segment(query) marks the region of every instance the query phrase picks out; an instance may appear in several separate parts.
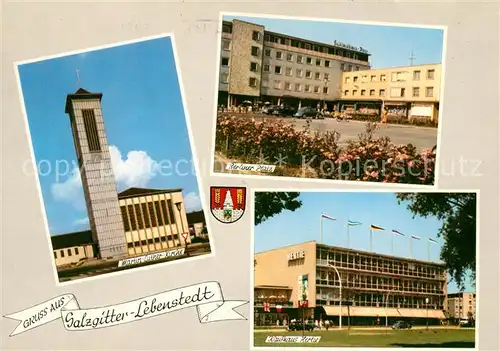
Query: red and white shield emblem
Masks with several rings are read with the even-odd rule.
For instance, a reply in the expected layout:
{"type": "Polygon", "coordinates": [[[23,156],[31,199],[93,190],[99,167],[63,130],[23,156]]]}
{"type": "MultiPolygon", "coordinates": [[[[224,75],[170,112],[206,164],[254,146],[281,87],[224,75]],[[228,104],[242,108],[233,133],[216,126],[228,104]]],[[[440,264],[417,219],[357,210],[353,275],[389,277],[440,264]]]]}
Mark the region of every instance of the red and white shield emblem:
{"type": "Polygon", "coordinates": [[[245,211],[246,201],[246,188],[240,187],[211,187],[211,214],[219,221],[227,224],[236,222],[242,217],[245,211]]]}

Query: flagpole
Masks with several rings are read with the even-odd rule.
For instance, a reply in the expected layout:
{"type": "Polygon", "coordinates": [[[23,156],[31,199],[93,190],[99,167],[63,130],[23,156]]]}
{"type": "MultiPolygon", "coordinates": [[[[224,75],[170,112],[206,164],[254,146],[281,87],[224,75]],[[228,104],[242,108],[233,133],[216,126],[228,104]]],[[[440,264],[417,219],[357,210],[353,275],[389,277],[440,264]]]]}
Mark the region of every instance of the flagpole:
{"type": "Polygon", "coordinates": [[[323,216],[321,213],[320,220],[320,242],[322,245],[323,241],[323,216]]]}
{"type": "Polygon", "coordinates": [[[409,242],[410,246],[409,244],[410,250],[410,259],[414,258],[413,257],[412,248],[412,241],[413,239],[411,235],[409,236],[410,244],[409,242]]]}
{"type": "Polygon", "coordinates": [[[349,226],[349,222],[347,222],[346,225],[347,242],[347,247],[349,250],[350,246],[350,237],[349,226]]]}
{"type": "Polygon", "coordinates": [[[373,252],[372,243],[372,229],[370,226],[370,252],[373,252]]]}
{"type": "Polygon", "coordinates": [[[428,237],[427,238],[427,254],[428,262],[430,262],[430,241],[428,237]]]}
{"type": "Polygon", "coordinates": [[[394,255],[394,233],[391,233],[391,254],[394,255]]]}

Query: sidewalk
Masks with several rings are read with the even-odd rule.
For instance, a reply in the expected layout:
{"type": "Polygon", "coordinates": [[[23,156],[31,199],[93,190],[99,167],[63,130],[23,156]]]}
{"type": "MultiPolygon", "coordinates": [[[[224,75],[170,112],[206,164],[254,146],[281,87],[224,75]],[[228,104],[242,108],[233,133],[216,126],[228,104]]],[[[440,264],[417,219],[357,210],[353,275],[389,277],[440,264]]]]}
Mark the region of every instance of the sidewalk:
{"type": "MultiPolygon", "coordinates": [[[[384,326],[380,327],[364,326],[351,326],[350,329],[346,326],[343,325],[341,330],[338,326],[330,327],[328,331],[349,331],[347,330],[354,331],[383,331],[392,330],[391,326],[386,327],[384,326]]],[[[271,328],[267,329],[253,329],[254,333],[280,333],[289,331],[285,328],[271,328]]],[[[463,329],[457,326],[428,326],[429,330],[433,330],[437,329],[441,330],[446,329],[463,329]]],[[[415,326],[410,330],[424,330],[428,327],[424,326],[415,326]]],[[[326,332],[325,328],[320,329],[315,329],[314,332],[326,332]]],[[[467,329],[473,329],[472,327],[467,329]]]]}

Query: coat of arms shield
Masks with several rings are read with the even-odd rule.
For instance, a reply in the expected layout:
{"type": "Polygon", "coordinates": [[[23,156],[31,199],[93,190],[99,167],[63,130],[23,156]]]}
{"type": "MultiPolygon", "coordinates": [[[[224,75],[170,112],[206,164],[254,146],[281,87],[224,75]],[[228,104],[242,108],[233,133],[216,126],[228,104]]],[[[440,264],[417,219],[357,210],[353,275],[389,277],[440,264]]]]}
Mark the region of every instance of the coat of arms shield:
{"type": "Polygon", "coordinates": [[[240,187],[211,187],[211,213],[220,222],[228,224],[238,221],[243,215],[245,211],[246,199],[246,188],[240,187]]]}

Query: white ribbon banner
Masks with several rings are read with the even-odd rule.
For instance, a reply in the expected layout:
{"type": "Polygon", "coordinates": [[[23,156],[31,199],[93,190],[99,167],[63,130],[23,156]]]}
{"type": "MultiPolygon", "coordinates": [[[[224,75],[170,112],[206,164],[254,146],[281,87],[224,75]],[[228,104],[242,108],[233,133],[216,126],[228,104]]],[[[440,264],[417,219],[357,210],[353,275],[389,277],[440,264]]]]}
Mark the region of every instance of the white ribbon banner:
{"type": "Polygon", "coordinates": [[[38,327],[56,320],[61,319],[66,330],[71,331],[80,331],[104,328],[132,322],[192,307],[196,307],[199,320],[202,323],[230,320],[247,320],[244,316],[233,310],[249,302],[241,300],[229,301],[224,300],[219,282],[205,282],[176,289],[116,305],[86,309],[81,309],[77,300],[73,294],[64,294],[42,303],[4,317],[16,320],[20,322],[10,336],[16,335],[38,327]]]}

